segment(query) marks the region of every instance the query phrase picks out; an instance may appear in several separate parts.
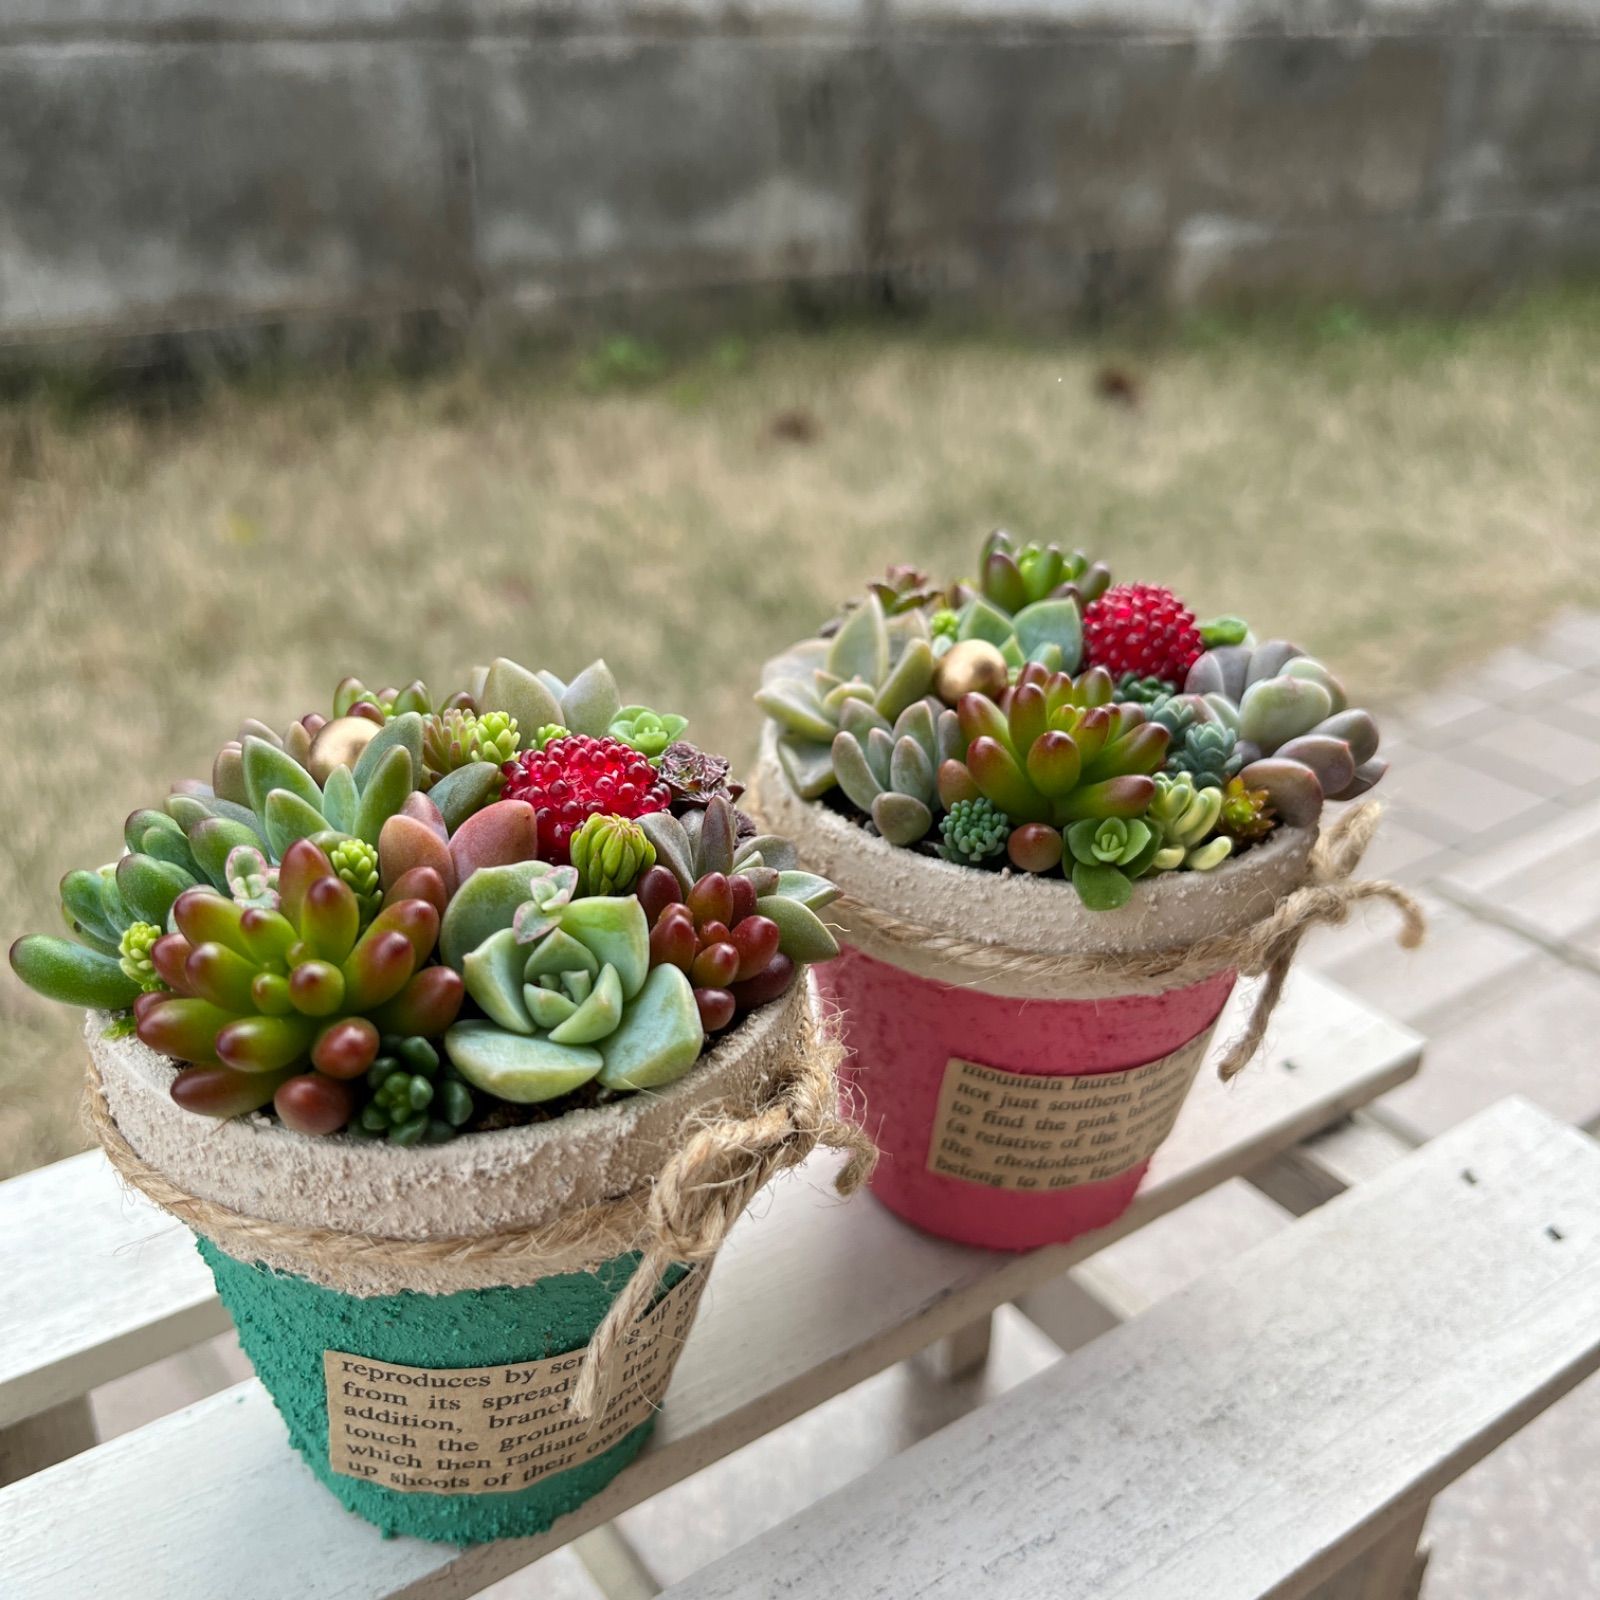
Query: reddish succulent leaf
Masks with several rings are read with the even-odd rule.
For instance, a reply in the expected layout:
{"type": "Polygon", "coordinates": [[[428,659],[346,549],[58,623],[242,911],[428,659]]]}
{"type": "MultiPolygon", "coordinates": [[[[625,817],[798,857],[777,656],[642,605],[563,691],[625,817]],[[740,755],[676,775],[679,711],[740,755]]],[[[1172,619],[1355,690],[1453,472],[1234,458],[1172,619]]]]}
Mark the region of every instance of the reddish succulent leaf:
{"type": "Polygon", "coordinates": [[[454,1023],[463,1003],[465,992],[462,976],[452,968],[436,964],[417,971],[393,999],[370,1013],[371,1019],[382,1032],[409,1036],[438,1037],[454,1023]]]}
{"type": "Polygon", "coordinates": [[[957,707],[958,719],[962,735],[968,745],[980,738],[988,738],[1004,744],[1009,742],[1010,732],[1006,717],[995,703],[981,694],[969,693],[961,697],[957,707]]]}
{"type": "Polygon", "coordinates": [[[777,923],[764,916],[751,915],[739,922],[731,932],[731,943],[740,955],[737,980],[748,980],[765,970],[778,950],[781,935],[777,923]]]}
{"type": "Polygon", "coordinates": [[[135,1019],[137,1036],[151,1049],[180,1060],[203,1063],[216,1062],[215,1040],[217,1031],[233,1019],[233,1014],[198,998],[164,997],[159,1004],[150,1007],[135,1019]]]}
{"type": "Polygon", "coordinates": [[[225,1065],[240,1071],[270,1072],[292,1065],[305,1057],[313,1038],[315,1026],[309,1019],[292,1015],[284,1017],[251,1016],[232,1019],[216,1033],[214,1048],[217,1058],[225,1065]]]}
{"type": "Polygon", "coordinates": [[[650,963],[652,967],[670,963],[688,973],[697,952],[697,932],[691,915],[685,906],[680,911],[669,906],[650,933],[650,963]]]}
{"type": "Polygon", "coordinates": [[[295,928],[280,912],[260,907],[246,907],[241,915],[240,926],[250,957],[257,965],[280,962],[298,938],[295,928]]]}
{"type": "Polygon", "coordinates": [[[1021,684],[1014,690],[1009,703],[1009,727],[1012,748],[1019,752],[1029,750],[1048,729],[1048,708],[1044,691],[1035,684],[1021,684]]]}
{"type": "Polygon", "coordinates": [[[450,894],[443,877],[432,867],[421,866],[409,869],[398,877],[386,893],[393,900],[419,899],[431,904],[442,918],[448,906],[450,894]]]}
{"type": "Polygon", "coordinates": [[[478,868],[534,860],[537,854],[538,834],[535,809],[524,800],[511,799],[494,802],[462,822],[449,844],[449,852],[455,868],[457,884],[463,883],[478,868]]]}
{"type": "Polygon", "coordinates": [[[337,876],[329,875],[314,881],[306,890],[299,918],[299,928],[303,941],[308,944],[319,958],[337,964],[343,962],[353,949],[361,925],[361,908],[353,890],[337,876]]]}
{"type": "Polygon", "coordinates": [[[702,924],[710,920],[730,923],[733,915],[733,893],[727,877],[721,873],[713,872],[705,875],[690,889],[686,902],[697,923],[702,924]]]}
{"type": "Polygon", "coordinates": [[[697,953],[690,968],[690,978],[697,987],[725,987],[734,981],[740,965],[739,951],[730,942],[720,942],[706,947],[697,953]]]}
{"type": "Polygon", "coordinates": [[[294,1010],[304,1015],[318,1018],[332,1016],[341,1009],[345,999],[345,982],[341,969],[327,960],[314,960],[301,963],[293,969],[288,980],[289,997],[294,1010]]]}
{"type": "Polygon", "coordinates": [[[342,968],[346,984],[345,1005],[352,1012],[365,1013],[391,999],[401,991],[416,969],[417,959],[412,942],[400,931],[391,928],[365,934],[342,968]]]}
{"type": "Polygon", "coordinates": [[[347,1124],[355,1108],[355,1093],[352,1086],[316,1072],[293,1075],[279,1086],[273,1098],[274,1107],[286,1127],[303,1134],[321,1136],[336,1132],[347,1124]]]}
{"type": "Polygon", "coordinates": [[[682,894],[675,874],[667,866],[657,864],[647,869],[637,881],[634,892],[644,908],[647,918],[653,926],[668,906],[681,902],[682,894]]]}
{"type": "Polygon", "coordinates": [[[1052,871],[1060,864],[1064,850],[1064,841],[1059,831],[1045,824],[1029,823],[1013,831],[1006,842],[1009,859],[1020,869],[1031,873],[1040,874],[1052,871]]]}
{"type": "Polygon", "coordinates": [[[954,759],[948,759],[941,763],[937,778],[937,785],[940,802],[947,811],[960,801],[980,798],[981,791],[965,763],[954,759]]]}
{"type": "Polygon", "coordinates": [[[298,927],[301,908],[311,884],[333,873],[331,863],[325,853],[307,839],[300,839],[291,844],[280,861],[278,889],[282,914],[298,927]]]}
{"type": "Polygon", "coordinates": [[[344,1018],[325,1026],[313,1041],[311,1059],[314,1066],[332,1077],[343,1079],[355,1078],[367,1070],[376,1058],[381,1042],[378,1030],[370,1020],[362,1018],[344,1018]]]}
{"type": "Polygon", "coordinates": [[[218,942],[206,942],[192,949],[184,966],[189,992],[225,1010],[236,1013],[252,1009],[251,985],[257,969],[252,962],[218,942]]]}
{"type": "Polygon", "coordinates": [[[440,925],[440,915],[427,900],[391,900],[385,903],[362,936],[361,944],[390,931],[401,933],[412,946],[415,955],[414,966],[420,966],[431,956],[437,943],[440,925]]]}
{"type": "Polygon", "coordinates": [[[164,936],[155,942],[150,951],[150,959],[157,973],[171,990],[181,995],[190,995],[186,968],[187,960],[193,948],[181,932],[164,936]]]}
{"type": "Polygon", "coordinates": [[[1120,817],[1125,819],[1144,815],[1156,791],[1152,777],[1138,775],[1127,775],[1080,787],[1063,802],[1062,809],[1067,820],[1120,817]]]}
{"type": "Polygon", "coordinates": [[[736,997],[727,989],[711,987],[699,987],[693,991],[702,1026],[706,1033],[715,1033],[728,1026],[736,1014],[736,997]]]}
{"type": "Polygon", "coordinates": [[[267,1104],[291,1074],[292,1068],[276,1073],[244,1073],[220,1066],[191,1066],[178,1073],[169,1091],[174,1102],[187,1111],[216,1118],[228,1118],[249,1113],[267,1104]]]}
{"type": "Polygon", "coordinates": [[[792,959],[780,952],[763,972],[749,979],[735,983],[732,990],[740,1011],[748,1011],[768,1003],[785,993],[794,981],[798,969],[792,959]]]}
{"type": "Polygon", "coordinates": [[[981,793],[1015,821],[1048,820],[1049,805],[1025,777],[1008,751],[996,741],[984,736],[974,741],[968,750],[967,766],[981,793]]]}
{"type": "Polygon", "coordinates": [[[381,884],[387,894],[392,893],[400,880],[416,868],[429,868],[437,874],[451,895],[458,885],[455,863],[446,840],[426,823],[402,812],[388,818],[380,830],[378,846],[381,884]]]}
{"type": "Polygon", "coordinates": [[[177,928],[194,947],[209,942],[219,943],[241,955],[248,955],[249,949],[241,927],[242,906],[210,888],[195,888],[184,892],[174,903],[172,915],[177,928]]]}

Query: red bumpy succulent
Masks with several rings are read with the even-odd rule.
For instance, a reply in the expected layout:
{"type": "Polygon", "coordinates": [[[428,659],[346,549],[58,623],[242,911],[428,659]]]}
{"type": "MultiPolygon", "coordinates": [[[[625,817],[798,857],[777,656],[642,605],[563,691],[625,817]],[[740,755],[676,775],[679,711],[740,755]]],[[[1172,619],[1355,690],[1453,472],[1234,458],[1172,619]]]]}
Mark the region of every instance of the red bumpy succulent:
{"type": "Polygon", "coordinates": [[[522,799],[535,807],[540,858],[560,865],[570,863],[570,838],[591,815],[606,814],[632,818],[669,809],[671,794],[645,756],[614,738],[570,735],[551,740],[542,750],[530,749],[504,765],[503,799],[522,799]]]}
{"type": "Polygon", "coordinates": [[[1206,649],[1193,614],[1171,590],[1153,585],[1129,584],[1114,586],[1084,609],[1085,665],[1105,668],[1114,678],[1129,672],[1141,677],[1154,676],[1182,685],[1192,665],[1206,649]]]}
{"type": "Polygon", "coordinates": [[[779,951],[780,930],[776,922],[756,911],[756,889],[748,877],[707,873],[684,896],[676,876],[665,866],[654,866],[641,876],[635,890],[651,925],[650,966],[674,964],[690,976],[705,1032],[714,1033],[728,1026],[735,1018],[778,997],[791,986],[797,971],[794,961],[779,951]]]}

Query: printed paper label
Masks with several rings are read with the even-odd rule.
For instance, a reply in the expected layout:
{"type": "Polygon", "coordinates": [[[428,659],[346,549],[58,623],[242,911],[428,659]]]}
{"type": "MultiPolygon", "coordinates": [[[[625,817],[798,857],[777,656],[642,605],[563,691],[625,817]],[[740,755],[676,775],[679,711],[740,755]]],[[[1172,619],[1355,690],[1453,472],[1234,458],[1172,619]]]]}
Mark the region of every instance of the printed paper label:
{"type": "Polygon", "coordinates": [[[586,1352],[584,1348],[530,1362],[463,1369],[417,1368],[328,1349],[324,1357],[329,1423],[329,1459],[333,1471],[403,1492],[462,1493],[515,1492],[601,1455],[649,1417],[665,1392],[710,1270],[698,1267],[681,1280],[637,1326],[623,1353],[610,1405],[593,1423],[567,1410],[586,1352]]]}
{"type": "Polygon", "coordinates": [[[1148,1158],[1171,1130],[1209,1043],[1210,1031],[1161,1060],[1118,1072],[1075,1076],[1023,1075],[954,1057],[948,1062],[940,1093],[927,1164],[930,1172],[1004,1190],[1048,1192],[1114,1177],[1148,1158]]]}

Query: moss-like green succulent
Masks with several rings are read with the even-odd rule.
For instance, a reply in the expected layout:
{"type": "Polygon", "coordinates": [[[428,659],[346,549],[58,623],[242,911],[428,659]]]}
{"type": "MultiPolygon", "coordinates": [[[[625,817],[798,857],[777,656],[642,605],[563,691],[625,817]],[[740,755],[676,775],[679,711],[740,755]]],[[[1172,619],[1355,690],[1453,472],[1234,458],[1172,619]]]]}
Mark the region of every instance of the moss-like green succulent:
{"type": "Polygon", "coordinates": [[[938,851],[945,860],[960,864],[980,865],[1005,853],[1012,825],[1008,818],[988,800],[980,796],[976,799],[958,800],[940,820],[941,844],[938,851]]]}
{"type": "Polygon", "coordinates": [[[852,702],[842,713],[843,726],[832,743],[832,761],[839,787],[866,814],[889,843],[904,846],[923,839],[932,827],[937,803],[936,776],[942,762],[956,757],[965,749],[957,715],[930,695],[906,708],[892,724],[864,701],[852,702]]]}
{"type": "Polygon", "coordinates": [[[391,1035],[381,1039],[381,1053],[366,1073],[363,1087],[365,1098],[348,1128],[353,1135],[403,1146],[449,1142],[472,1117],[476,1108],[469,1086],[449,1061],[442,1059],[436,1044],[420,1036],[399,1037],[391,1035]]]}
{"type": "Polygon", "coordinates": [[[756,695],[757,704],[779,725],[778,756],[794,788],[805,798],[817,798],[836,785],[832,743],[844,724],[846,708],[859,701],[889,725],[930,691],[935,663],[924,614],[914,610],[890,621],[874,594],[852,612],[832,640],[811,640],[790,653],[756,695]]]}

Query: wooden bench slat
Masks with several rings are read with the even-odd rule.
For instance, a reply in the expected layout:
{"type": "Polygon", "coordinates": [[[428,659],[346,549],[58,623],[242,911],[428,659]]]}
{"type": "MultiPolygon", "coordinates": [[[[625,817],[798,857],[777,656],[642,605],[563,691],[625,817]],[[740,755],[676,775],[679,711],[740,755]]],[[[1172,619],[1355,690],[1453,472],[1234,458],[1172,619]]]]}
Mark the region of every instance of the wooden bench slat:
{"type": "Polygon", "coordinates": [[[666,1600],[739,1600],[769,1592],[780,1573],[785,1600],[968,1596],[994,1600],[1239,1600],[1299,1596],[1329,1579],[1524,1422],[1600,1365],[1600,1145],[1522,1100],[1505,1101],[983,1409],[947,1427],[869,1476],[667,1592],[666,1600]]]}
{"type": "Polygon", "coordinates": [[[0,1427],[37,1413],[225,1330],[230,1324],[187,1229],[147,1203],[128,1194],[97,1150],[54,1164],[0,1185],[0,1427]]]}
{"type": "Polygon", "coordinates": [[[1271,1056],[1229,1087],[1204,1074],[1128,1217],[1096,1239],[1025,1256],[997,1255],[916,1234],[866,1197],[842,1206],[828,1188],[835,1158],[815,1159],[764,1198],[734,1231],[717,1266],[651,1446],[608,1490],[540,1539],[459,1552],[406,1539],[386,1540],[337,1506],[288,1447],[273,1406],[257,1383],[242,1385],[0,1492],[0,1520],[9,1530],[8,1600],[91,1592],[102,1582],[126,1593],[250,1596],[468,1595],[1046,1280],[1097,1248],[1238,1173],[1250,1170],[1415,1071],[1419,1040],[1322,981],[1308,975],[1295,982],[1276,1035],[1293,1044],[1292,1068],[1271,1056]]]}

